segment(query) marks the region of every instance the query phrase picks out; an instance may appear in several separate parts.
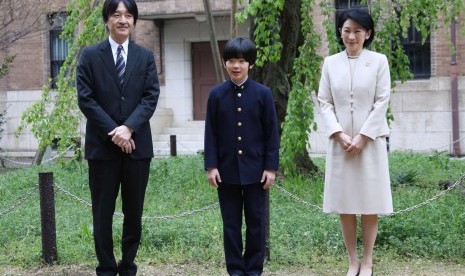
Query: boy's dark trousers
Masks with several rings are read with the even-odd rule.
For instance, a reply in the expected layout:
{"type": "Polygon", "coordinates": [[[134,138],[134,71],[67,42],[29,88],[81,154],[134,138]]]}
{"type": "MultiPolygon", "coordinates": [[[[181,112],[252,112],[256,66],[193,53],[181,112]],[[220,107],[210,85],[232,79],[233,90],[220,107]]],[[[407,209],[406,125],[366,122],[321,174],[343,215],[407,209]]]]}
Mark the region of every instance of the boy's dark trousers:
{"type": "Polygon", "coordinates": [[[244,185],[219,183],[218,193],[221,212],[223,223],[224,245],[225,257],[227,270],[230,275],[261,275],[263,270],[264,257],[265,253],[265,233],[266,229],[265,202],[266,192],[263,188],[263,183],[244,185]],[[243,250],[242,233],[242,215],[244,211],[246,227],[246,234],[245,251],[243,250]]]}

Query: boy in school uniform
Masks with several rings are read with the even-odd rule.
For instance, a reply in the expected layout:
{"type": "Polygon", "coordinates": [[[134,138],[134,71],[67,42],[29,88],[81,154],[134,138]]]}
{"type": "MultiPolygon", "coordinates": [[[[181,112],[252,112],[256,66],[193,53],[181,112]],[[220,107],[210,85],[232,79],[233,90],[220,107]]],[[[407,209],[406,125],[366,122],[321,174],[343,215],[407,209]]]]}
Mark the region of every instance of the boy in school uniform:
{"type": "Polygon", "coordinates": [[[273,185],[278,167],[279,161],[279,139],[277,119],[274,102],[270,88],[256,82],[248,77],[249,70],[254,66],[257,53],[255,46],[249,38],[231,38],[224,47],[223,62],[230,79],[212,89],[208,100],[205,127],[205,165],[209,184],[213,187],[217,188],[223,224],[224,246],[225,258],[227,271],[231,275],[262,275],[265,252],[265,232],[266,228],[265,205],[266,190],[273,185]],[[242,213],[244,213],[246,228],[245,251],[242,240],[242,213]]]}

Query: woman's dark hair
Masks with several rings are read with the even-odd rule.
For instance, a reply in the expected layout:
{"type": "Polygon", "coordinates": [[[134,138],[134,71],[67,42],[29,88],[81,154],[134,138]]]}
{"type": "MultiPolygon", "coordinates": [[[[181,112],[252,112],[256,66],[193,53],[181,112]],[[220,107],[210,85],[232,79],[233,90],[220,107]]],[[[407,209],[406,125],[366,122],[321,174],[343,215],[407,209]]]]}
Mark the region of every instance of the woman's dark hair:
{"type": "Polygon", "coordinates": [[[349,19],[353,20],[359,24],[367,31],[371,30],[371,34],[368,39],[366,39],[363,46],[366,47],[370,45],[374,38],[375,34],[374,26],[374,22],[371,16],[366,9],[357,8],[359,9],[352,9],[346,10],[341,13],[337,19],[336,33],[338,41],[343,46],[343,42],[341,37],[341,33],[340,29],[341,29],[345,21],[349,19]]]}
{"type": "Polygon", "coordinates": [[[251,40],[247,38],[237,37],[236,38],[232,38],[226,43],[223,54],[223,61],[225,62],[233,58],[244,58],[250,65],[254,65],[257,57],[257,52],[256,48],[251,40]]]}
{"type": "Polygon", "coordinates": [[[106,0],[103,5],[102,14],[103,19],[105,23],[107,23],[110,16],[115,13],[117,9],[120,2],[124,2],[123,3],[131,15],[133,16],[134,20],[134,25],[135,27],[138,17],[138,9],[137,5],[134,0],[106,0]]]}

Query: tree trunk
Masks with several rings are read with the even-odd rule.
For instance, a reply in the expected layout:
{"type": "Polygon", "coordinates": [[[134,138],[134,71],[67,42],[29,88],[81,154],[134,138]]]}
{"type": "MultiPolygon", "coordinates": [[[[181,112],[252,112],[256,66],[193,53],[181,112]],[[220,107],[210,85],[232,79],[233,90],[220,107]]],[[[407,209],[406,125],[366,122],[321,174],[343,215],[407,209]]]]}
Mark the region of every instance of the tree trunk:
{"type": "Polygon", "coordinates": [[[40,147],[39,145],[39,149],[36,152],[35,156],[33,160],[32,165],[36,165],[38,166],[42,164],[43,159],[46,149],[46,147],[40,147]]]}
{"type": "Polygon", "coordinates": [[[231,37],[237,37],[238,35],[238,28],[237,21],[235,17],[236,13],[237,13],[238,5],[237,0],[231,0],[231,24],[231,37]]]}
{"type": "Polygon", "coordinates": [[[214,21],[211,8],[210,1],[211,0],[203,0],[208,24],[209,28],[210,37],[210,41],[212,52],[214,65],[216,74],[217,82],[219,83],[223,82],[225,78],[223,73],[221,59],[215,31],[214,21]]]}
{"type": "MultiPolygon", "coordinates": [[[[269,62],[260,68],[256,67],[251,73],[251,77],[264,84],[272,89],[276,107],[279,125],[279,131],[282,132],[281,125],[285,118],[286,114],[289,95],[291,88],[291,77],[293,74],[293,63],[295,59],[299,54],[298,50],[299,46],[303,44],[304,38],[301,29],[301,20],[300,16],[301,0],[286,0],[284,6],[282,13],[278,20],[281,27],[281,32],[280,34],[282,46],[281,59],[276,63],[269,62]]],[[[304,173],[314,173],[318,171],[318,167],[313,163],[308,154],[296,155],[294,159],[300,171],[304,173]]],[[[253,25],[250,34],[253,38],[253,25]]]]}

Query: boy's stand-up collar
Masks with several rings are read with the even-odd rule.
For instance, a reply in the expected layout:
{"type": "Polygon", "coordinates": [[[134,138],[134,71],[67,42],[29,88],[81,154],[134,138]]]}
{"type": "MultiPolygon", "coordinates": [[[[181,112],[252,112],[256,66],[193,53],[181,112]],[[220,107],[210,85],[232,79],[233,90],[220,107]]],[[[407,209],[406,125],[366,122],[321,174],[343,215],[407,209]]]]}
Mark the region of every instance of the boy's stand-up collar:
{"type": "Polygon", "coordinates": [[[244,90],[247,86],[249,82],[249,78],[247,77],[245,81],[244,80],[241,84],[237,84],[231,80],[230,81],[231,84],[234,91],[239,91],[244,90]]]}

